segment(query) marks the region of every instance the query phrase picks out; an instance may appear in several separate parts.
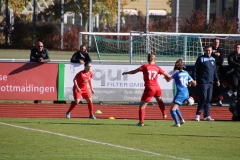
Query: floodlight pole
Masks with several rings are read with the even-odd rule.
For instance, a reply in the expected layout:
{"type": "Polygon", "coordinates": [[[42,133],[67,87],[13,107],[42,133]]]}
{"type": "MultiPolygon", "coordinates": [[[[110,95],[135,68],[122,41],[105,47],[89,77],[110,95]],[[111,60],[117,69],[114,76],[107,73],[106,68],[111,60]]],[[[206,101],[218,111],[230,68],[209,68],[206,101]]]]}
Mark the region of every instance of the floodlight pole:
{"type": "Polygon", "coordinates": [[[176,33],[178,33],[179,23],[179,0],[176,0],[176,33]]]}
{"type": "MultiPolygon", "coordinates": [[[[120,6],[121,0],[118,0],[118,16],[117,29],[117,33],[121,32],[120,31],[120,6]]],[[[118,34],[117,38],[118,42],[117,45],[117,49],[119,49],[119,40],[120,38],[118,34]]]]}
{"type": "Polygon", "coordinates": [[[36,44],[36,0],[34,0],[33,3],[33,20],[32,18],[33,24],[33,30],[32,41],[34,47],[36,44]]]}
{"type": "Polygon", "coordinates": [[[237,20],[237,30],[239,33],[240,29],[240,0],[238,0],[238,7],[237,20]]]}
{"type": "Polygon", "coordinates": [[[61,0],[61,49],[63,49],[63,41],[64,27],[64,0],[61,0]]]}
{"type": "Polygon", "coordinates": [[[5,3],[5,10],[6,14],[5,12],[6,16],[6,20],[5,18],[6,22],[5,27],[5,45],[8,46],[9,45],[8,41],[9,35],[9,27],[10,29],[9,24],[9,16],[8,11],[9,13],[8,6],[8,0],[6,0],[5,3]]]}
{"type": "Polygon", "coordinates": [[[147,0],[146,3],[146,53],[149,52],[149,41],[148,37],[149,27],[149,2],[150,4],[149,0],[147,0]]]}
{"type": "MultiPolygon", "coordinates": [[[[92,32],[92,0],[89,0],[89,32],[92,32]]],[[[89,36],[89,43],[88,47],[91,48],[91,36],[89,36]]]]}
{"type": "Polygon", "coordinates": [[[206,4],[207,8],[206,19],[206,24],[208,25],[209,24],[210,14],[210,0],[207,0],[207,6],[206,4]]]}
{"type": "Polygon", "coordinates": [[[117,29],[117,33],[121,32],[120,31],[120,6],[121,0],[118,0],[118,16],[117,29]]]}

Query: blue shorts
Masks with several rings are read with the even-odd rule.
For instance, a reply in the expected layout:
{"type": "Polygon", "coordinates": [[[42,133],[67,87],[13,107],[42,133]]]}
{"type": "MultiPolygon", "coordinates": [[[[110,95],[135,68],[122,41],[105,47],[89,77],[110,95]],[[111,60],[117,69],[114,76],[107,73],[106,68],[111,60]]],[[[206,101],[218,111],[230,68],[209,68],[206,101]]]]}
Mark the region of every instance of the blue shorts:
{"type": "Polygon", "coordinates": [[[189,95],[189,93],[177,93],[175,97],[174,98],[173,103],[180,105],[184,104],[182,103],[185,102],[187,99],[188,101],[189,95]]]}

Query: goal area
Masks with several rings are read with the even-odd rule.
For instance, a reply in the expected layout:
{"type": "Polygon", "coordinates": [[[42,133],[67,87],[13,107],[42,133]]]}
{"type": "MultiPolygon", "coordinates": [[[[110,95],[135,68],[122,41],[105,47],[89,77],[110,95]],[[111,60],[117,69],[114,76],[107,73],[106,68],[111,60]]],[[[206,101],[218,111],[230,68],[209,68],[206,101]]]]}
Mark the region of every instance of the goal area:
{"type": "Polygon", "coordinates": [[[166,65],[173,65],[177,59],[182,58],[186,65],[190,65],[194,64],[198,56],[202,55],[204,46],[211,45],[213,40],[216,38],[220,39],[220,48],[222,48],[226,58],[229,53],[233,52],[236,44],[240,43],[240,36],[236,34],[207,34],[185,33],[152,32],[147,33],[139,31],[132,31],[128,33],[119,33],[97,32],[79,32],[79,45],[83,44],[87,46],[88,50],[91,54],[91,56],[96,56],[99,62],[104,63],[128,63],[132,64],[147,63],[147,53],[150,52],[156,55],[156,60],[157,64],[166,65]]]}

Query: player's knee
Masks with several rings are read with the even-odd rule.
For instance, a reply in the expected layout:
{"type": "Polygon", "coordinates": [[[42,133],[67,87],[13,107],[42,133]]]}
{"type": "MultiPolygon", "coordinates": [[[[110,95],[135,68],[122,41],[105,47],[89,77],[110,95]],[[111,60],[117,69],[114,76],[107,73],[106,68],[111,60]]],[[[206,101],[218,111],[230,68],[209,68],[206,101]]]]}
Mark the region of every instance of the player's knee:
{"type": "Polygon", "coordinates": [[[155,97],[156,101],[160,102],[161,100],[162,102],[162,97],[155,97]]]}

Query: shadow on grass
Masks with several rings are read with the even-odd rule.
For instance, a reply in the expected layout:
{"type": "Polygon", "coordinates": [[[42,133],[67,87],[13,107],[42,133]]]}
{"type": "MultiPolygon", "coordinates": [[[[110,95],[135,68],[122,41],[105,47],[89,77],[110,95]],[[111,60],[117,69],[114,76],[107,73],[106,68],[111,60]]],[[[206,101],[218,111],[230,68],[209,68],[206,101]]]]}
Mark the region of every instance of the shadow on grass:
{"type": "MultiPolygon", "coordinates": [[[[204,137],[204,138],[208,137],[211,138],[209,137],[214,138],[226,138],[226,137],[227,136],[215,136],[209,135],[211,136],[203,135],[188,135],[190,134],[183,135],[175,134],[177,135],[173,134],[149,134],[137,133],[133,133],[130,135],[139,135],[137,136],[141,135],[145,136],[154,135],[164,136],[173,137],[179,136],[180,137],[204,137]]],[[[240,137],[227,137],[227,138],[240,138],[240,137]]]]}
{"type": "MultiPolygon", "coordinates": [[[[95,120],[89,120],[89,122],[30,122],[22,121],[14,122],[14,124],[20,123],[25,124],[49,124],[64,125],[85,125],[98,126],[102,125],[109,126],[134,126],[134,124],[119,124],[113,123],[115,124],[103,123],[99,123],[95,120]]],[[[12,122],[7,122],[10,123],[12,122]]]]}

